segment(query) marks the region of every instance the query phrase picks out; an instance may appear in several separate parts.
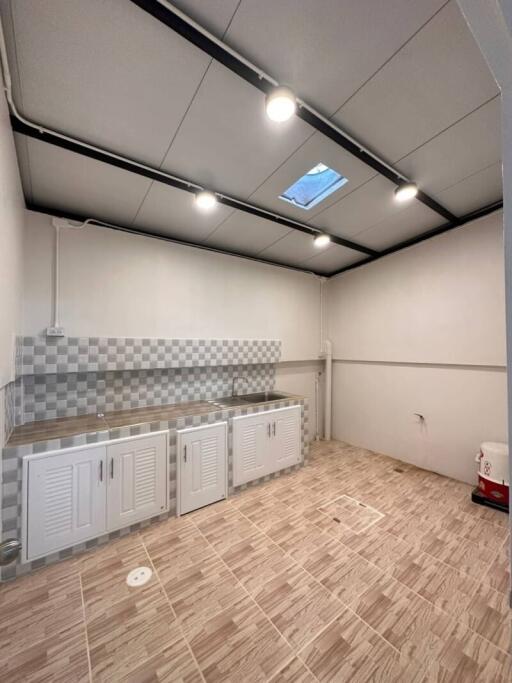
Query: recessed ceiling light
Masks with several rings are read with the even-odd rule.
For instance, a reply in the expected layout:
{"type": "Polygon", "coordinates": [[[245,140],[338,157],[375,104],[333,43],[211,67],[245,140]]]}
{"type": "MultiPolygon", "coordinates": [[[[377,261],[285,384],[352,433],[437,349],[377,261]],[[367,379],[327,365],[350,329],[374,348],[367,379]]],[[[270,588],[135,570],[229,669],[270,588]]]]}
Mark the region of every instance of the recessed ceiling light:
{"type": "Polygon", "coordinates": [[[395,189],[394,193],[396,200],[401,202],[406,201],[413,198],[417,195],[418,191],[418,186],[414,183],[403,183],[395,189]]]}
{"type": "Polygon", "coordinates": [[[276,88],[266,96],[266,111],[267,115],[272,121],[283,122],[289,119],[296,112],[296,100],[294,94],[289,88],[282,86],[276,88]]]}
{"type": "Polygon", "coordinates": [[[204,190],[199,192],[195,195],[195,202],[198,208],[204,211],[210,210],[216,205],[217,201],[215,194],[209,191],[204,190]]]}
{"type": "Polygon", "coordinates": [[[330,237],[328,234],[320,233],[315,236],[314,241],[314,246],[318,248],[326,247],[330,242],[330,237]]]}

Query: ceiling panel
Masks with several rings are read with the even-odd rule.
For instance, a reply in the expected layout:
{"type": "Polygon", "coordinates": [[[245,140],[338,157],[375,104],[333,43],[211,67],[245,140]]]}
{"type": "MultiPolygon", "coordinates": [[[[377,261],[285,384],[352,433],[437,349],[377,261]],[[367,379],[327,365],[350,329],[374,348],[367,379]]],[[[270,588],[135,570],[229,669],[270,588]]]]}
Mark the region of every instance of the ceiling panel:
{"type": "Polygon", "coordinates": [[[158,182],[153,182],[133,224],[141,229],[151,229],[176,238],[197,242],[203,241],[233,210],[218,203],[211,212],[201,212],[194,206],[194,195],[158,182]]]}
{"type": "Polygon", "coordinates": [[[424,191],[435,194],[462,179],[501,160],[501,146],[500,97],[498,96],[439,135],[402,160],[397,165],[398,169],[407,176],[415,180],[424,191]]]}
{"type": "Polygon", "coordinates": [[[246,197],[262,182],[312,133],[308,125],[295,117],[281,125],[269,120],[265,113],[263,94],[218,63],[213,62],[165,159],[163,166],[166,170],[192,178],[197,182],[232,195],[246,197]]]}
{"type": "Polygon", "coordinates": [[[253,255],[258,253],[290,232],[290,228],[278,224],[240,211],[235,211],[207,238],[207,244],[219,248],[233,249],[240,252],[253,255]]]}
{"type": "Polygon", "coordinates": [[[396,215],[407,207],[394,201],[394,185],[382,176],[376,176],[322,213],[315,220],[316,225],[322,224],[327,231],[342,236],[346,236],[354,239],[355,235],[370,227],[379,221],[389,216],[396,215]]]}
{"type": "MultiPolygon", "coordinates": [[[[17,99],[24,114],[29,118],[152,164],[160,163],[171,140],[210,61],[209,57],[130,2],[115,0],[54,0],[43,2],[18,0],[12,2],[17,60],[21,82],[22,100],[17,99]]],[[[15,64],[11,36],[10,63],[15,64]]]]}
{"type": "Polygon", "coordinates": [[[329,114],[334,112],[426,21],[440,8],[445,0],[326,0],[319,3],[307,0],[243,0],[226,35],[226,41],[280,82],[287,84],[305,100],[329,114]]]}
{"type": "Polygon", "coordinates": [[[317,272],[328,274],[352,264],[365,259],[366,255],[338,245],[332,244],[329,248],[307,260],[302,263],[301,266],[317,272]]]}
{"type": "Polygon", "coordinates": [[[498,89],[456,3],[452,0],[346,104],[336,114],[333,119],[377,152],[392,161],[402,157],[485,102],[498,94],[498,89]]]}
{"type": "Polygon", "coordinates": [[[34,202],[46,206],[99,218],[128,227],[149,186],[150,181],[137,175],[62,149],[34,139],[27,139],[33,199],[34,202]]]}
{"type": "Polygon", "coordinates": [[[464,179],[458,183],[448,188],[439,194],[440,201],[452,211],[460,215],[464,213],[468,213],[501,200],[503,196],[502,181],[502,164],[499,162],[464,179]]]}
{"type": "Polygon", "coordinates": [[[378,250],[384,249],[405,240],[423,233],[433,228],[438,227],[446,222],[444,219],[419,202],[413,202],[401,211],[387,217],[358,234],[355,239],[360,243],[378,250]]]}
{"type": "Polygon", "coordinates": [[[227,26],[239,4],[239,0],[208,0],[206,3],[205,0],[172,0],[172,5],[186,14],[196,22],[209,31],[220,37],[224,34],[227,26]]]}
{"type": "Polygon", "coordinates": [[[297,265],[328,249],[332,248],[332,245],[319,249],[313,245],[313,237],[297,231],[292,230],[276,243],[260,252],[261,257],[279,261],[284,263],[297,265]]]}
{"type": "Polygon", "coordinates": [[[359,185],[375,175],[374,171],[320,133],[315,133],[284,163],[278,168],[258,190],[251,195],[251,201],[264,206],[269,209],[301,221],[318,225],[315,216],[338,201],[359,185]],[[347,183],[311,210],[305,210],[294,206],[278,198],[294,182],[321,161],[349,179],[347,183]]]}

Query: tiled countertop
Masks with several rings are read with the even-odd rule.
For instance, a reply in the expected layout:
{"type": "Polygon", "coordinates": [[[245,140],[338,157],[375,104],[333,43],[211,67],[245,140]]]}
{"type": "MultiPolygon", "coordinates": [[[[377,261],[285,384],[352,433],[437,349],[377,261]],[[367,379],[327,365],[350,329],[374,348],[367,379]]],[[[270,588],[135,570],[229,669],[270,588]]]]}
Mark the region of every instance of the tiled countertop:
{"type": "MultiPolygon", "coordinates": [[[[49,420],[27,423],[14,429],[6,445],[7,448],[44,441],[51,441],[68,437],[95,432],[109,431],[117,428],[156,422],[170,422],[183,417],[196,416],[219,411],[219,407],[207,401],[195,401],[169,405],[163,405],[109,412],[99,415],[92,414],[73,417],[66,417],[49,420]]],[[[266,403],[250,403],[241,400],[239,405],[248,408],[265,405],[266,403]]],[[[302,396],[280,392],[285,400],[296,399],[301,400],[302,396]]],[[[269,405],[277,401],[267,401],[269,405]]]]}

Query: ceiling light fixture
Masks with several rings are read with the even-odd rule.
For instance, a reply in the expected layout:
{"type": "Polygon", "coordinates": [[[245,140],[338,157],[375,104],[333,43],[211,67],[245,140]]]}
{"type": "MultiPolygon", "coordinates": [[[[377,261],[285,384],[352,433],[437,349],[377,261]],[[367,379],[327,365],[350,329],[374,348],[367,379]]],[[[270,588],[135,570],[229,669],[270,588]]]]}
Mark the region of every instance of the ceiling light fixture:
{"type": "Polygon", "coordinates": [[[396,188],[394,192],[396,201],[403,202],[413,198],[418,194],[418,188],[416,184],[411,182],[407,182],[400,185],[396,188]]]}
{"type": "Polygon", "coordinates": [[[216,204],[217,200],[215,194],[209,191],[204,190],[199,192],[195,196],[195,201],[196,205],[200,210],[207,211],[211,210],[216,204]]]}
{"type": "Polygon", "coordinates": [[[314,237],[314,246],[318,248],[326,247],[330,242],[330,237],[328,234],[320,233],[314,237]]]}
{"type": "Polygon", "coordinates": [[[284,86],[277,87],[268,94],[266,98],[266,111],[267,115],[272,121],[279,122],[283,122],[289,119],[296,112],[296,100],[295,96],[291,90],[284,86]]]}

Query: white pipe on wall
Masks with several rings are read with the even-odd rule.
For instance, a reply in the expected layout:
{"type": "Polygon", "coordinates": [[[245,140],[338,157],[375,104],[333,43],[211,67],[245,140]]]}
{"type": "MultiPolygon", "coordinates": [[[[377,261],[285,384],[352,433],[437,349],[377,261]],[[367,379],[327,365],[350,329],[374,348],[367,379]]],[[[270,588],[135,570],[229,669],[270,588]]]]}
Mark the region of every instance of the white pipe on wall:
{"type": "Polygon", "coordinates": [[[327,339],[324,341],[325,353],[325,402],[324,411],[325,415],[324,418],[325,422],[324,437],[325,440],[330,440],[331,438],[332,401],[332,342],[327,339]]]}

